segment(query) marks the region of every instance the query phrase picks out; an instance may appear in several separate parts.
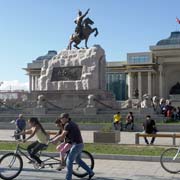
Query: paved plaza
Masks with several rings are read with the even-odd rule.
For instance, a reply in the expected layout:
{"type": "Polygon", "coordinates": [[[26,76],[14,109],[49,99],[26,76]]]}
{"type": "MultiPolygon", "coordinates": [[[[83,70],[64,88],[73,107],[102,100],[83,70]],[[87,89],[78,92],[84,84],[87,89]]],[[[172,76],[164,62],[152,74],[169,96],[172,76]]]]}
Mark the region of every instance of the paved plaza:
{"type": "MultiPolygon", "coordinates": [[[[127,160],[125,161],[119,160],[95,159],[95,170],[94,168],[95,174],[94,180],[150,180],[180,180],[180,174],[170,174],[163,170],[159,162],[139,161],[131,161],[127,160]]],[[[64,180],[65,178],[66,169],[61,172],[55,171],[56,170],[46,168],[41,170],[36,170],[29,164],[25,163],[23,171],[20,176],[15,179],[20,180],[64,180]]],[[[134,140],[135,132],[121,132],[121,140],[120,144],[134,144],[134,140]]],[[[12,140],[11,134],[12,135],[14,130],[0,130],[0,140],[12,140]]],[[[85,142],[89,143],[93,142],[93,131],[81,131],[84,138],[85,142]]],[[[156,143],[171,145],[173,140],[164,138],[165,139],[157,139],[156,143]]],[[[73,177],[73,180],[77,180],[80,178],[73,177]]],[[[144,144],[143,139],[140,143],[144,144]]],[[[81,180],[85,180],[88,178],[84,178],[81,180]]]]}
{"type": "MultiPolygon", "coordinates": [[[[94,168],[95,173],[94,180],[180,180],[180,174],[170,174],[166,172],[161,168],[160,163],[156,162],[148,162],[130,161],[108,160],[97,160],[96,158],[95,163],[95,170],[94,168]]],[[[64,180],[65,178],[66,169],[60,172],[54,170],[48,169],[36,170],[32,168],[32,165],[27,164],[24,166],[24,170],[21,173],[16,179],[19,180],[64,180]]],[[[80,179],[73,176],[73,180],[78,180],[80,179]]],[[[80,180],[85,180],[88,178],[83,178],[80,180]]]]}

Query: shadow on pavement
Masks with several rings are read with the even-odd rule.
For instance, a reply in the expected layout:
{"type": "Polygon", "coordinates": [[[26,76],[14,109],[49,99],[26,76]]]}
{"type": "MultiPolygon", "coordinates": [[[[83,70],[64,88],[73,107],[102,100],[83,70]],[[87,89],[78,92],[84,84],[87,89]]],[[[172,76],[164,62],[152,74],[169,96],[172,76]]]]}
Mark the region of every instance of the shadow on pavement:
{"type": "Polygon", "coordinates": [[[59,172],[54,169],[50,170],[52,169],[49,169],[43,168],[39,169],[25,168],[23,168],[22,173],[23,171],[26,172],[44,172],[42,171],[49,172],[59,172]]]}
{"type": "MultiPolygon", "coordinates": [[[[117,178],[101,177],[93,177],[92,180],[117,180],[117,178]]],[[[119,179],[118,177],[118,180],[132,180],[134,179],[121,178],[119,179]]],[[[87,178],[81,178],[81,180],[86,180],[89,178],[85,177],[87,178]]],[[[65,180],[63,179],[51,179],[54,180],[65,180]]],[[[73,179],[75,180],[79,180],[78,177],[77,179],[73,179]]]]}

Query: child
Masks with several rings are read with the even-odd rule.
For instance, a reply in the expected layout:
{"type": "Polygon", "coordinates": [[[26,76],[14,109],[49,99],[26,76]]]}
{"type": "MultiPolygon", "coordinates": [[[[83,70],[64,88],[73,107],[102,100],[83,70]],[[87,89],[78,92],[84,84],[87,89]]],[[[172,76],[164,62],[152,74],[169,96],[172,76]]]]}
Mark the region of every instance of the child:
{"type": "MultiPolygon", "coordinates": [[[[59,167],[56,169],[60,171],[65,167],[65,163],[66,164],[64,159],[65,155],[67,152],[68,151],[70,150],[72,146],[70,140],[69,142],[68,138],[66,138],[65,141],[60,144],[56,147],[56,150],[60,152],[60,157],[61,163],[59,167]]],[[[56,126],[60,129],[58,133],[53,137],[51,142],[54,143],[55,143],[59,140],[59,136],[62,132],[63,131],[63,127],[62,123],[60,119],[57,119],[55,122],[56,126]]]]}
{"type": "Polygon", "coordinates": [[[31,133],[30,136],[25,139],[24,142],[30,139],[34,136],[36,135],[37,139],[38,140],[34,142],[27,147],[27,150],[31,158],[37,162],[40,166],[41,167],[43,167],[43,164],[39,157],[36,154],[45,147],[47,147],[48,139],[49,141],[49,136],[45,131],[41,124],[40,123],[37,118],[33,117],[28,120],[28,122],[30,127],[31,127],[30,129],[20,133],[16,134],[17,135],[21,135],[29,133],[31,133]]]}

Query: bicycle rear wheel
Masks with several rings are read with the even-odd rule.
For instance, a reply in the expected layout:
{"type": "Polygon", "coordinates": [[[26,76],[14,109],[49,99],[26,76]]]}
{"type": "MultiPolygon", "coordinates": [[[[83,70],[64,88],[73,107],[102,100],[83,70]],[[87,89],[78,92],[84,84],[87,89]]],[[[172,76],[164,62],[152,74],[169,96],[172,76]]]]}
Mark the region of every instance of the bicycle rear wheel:
{"type": "MultiPolygon", "coordinates": [[[[81,158],[92,170],[94,167],[94,159],[92,155],[88,152],[83,150],[81,154],[81,158]]],[[[80,178],[84,177],[88,175],[87,171],[85,170],[75,162],[73,162],[73,175],[74,175],[80,178]]]]}
{"type": "Polygon", "coordinates": [[[161,165],[163,169],[170,173],[176,173],[180,172],[180,154],[178,148],[170,148],[166,149],[161,155],[160,160],[161,165]]]}
{"type": "Polygon", "coordinates": [[[0,178],[1,178],[5,180],[9,180],[13,179],[18,176],[21,171],[22,171],[23,164],[22,157],[21,159],[20,155],[12,153],[10,153],[3,155],[0,159],[0,178]]]}

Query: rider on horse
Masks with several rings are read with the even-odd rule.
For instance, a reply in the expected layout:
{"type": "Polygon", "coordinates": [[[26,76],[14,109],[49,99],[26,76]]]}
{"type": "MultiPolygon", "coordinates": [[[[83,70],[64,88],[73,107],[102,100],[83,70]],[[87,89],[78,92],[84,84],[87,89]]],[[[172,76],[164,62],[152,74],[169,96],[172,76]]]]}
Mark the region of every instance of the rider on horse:
{"type": "Polygon", "coordinates": [[[82,23],[83,19],[88,13],[90,9],[89,9],[86,11],[87,12],[82,15],[82,13],[79,9],[78,14],[78,16],[74,22],[76,23],[74,24],[78,24],[77,25],[75,29],[76,34],[77,33],[79,38],[82,39],[83,33],[83,24],[82,23]]]}
{"type": "Polygon", "coordinates": [[[97,36],[98,34],[98,30],[97,28],[93,28],[90,26],[94,24],[94,22],[89,18],[87,18],[83,20],[84,17],[88,14],[89,10],[89,9],[83,14],[79,9],[78,14],[78,16],[74,22],[76,23],[75,33],[70,36],[69,44],[68,45],[67,49],[71,50],[71,46],[73,42],[74,44],[73,46],[78,49],[79,49],[78,45],[80,44],[82,40],[85,40],[85,48],[88,48],[87,43],[90,35],[94,32],[95,32],[94,36],[97,36]]]}

